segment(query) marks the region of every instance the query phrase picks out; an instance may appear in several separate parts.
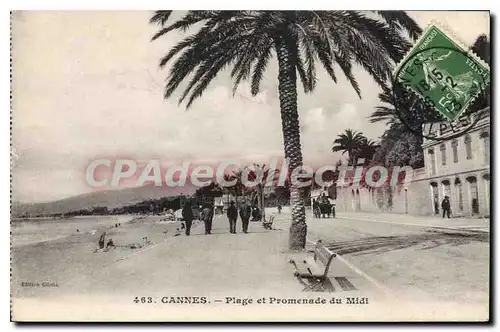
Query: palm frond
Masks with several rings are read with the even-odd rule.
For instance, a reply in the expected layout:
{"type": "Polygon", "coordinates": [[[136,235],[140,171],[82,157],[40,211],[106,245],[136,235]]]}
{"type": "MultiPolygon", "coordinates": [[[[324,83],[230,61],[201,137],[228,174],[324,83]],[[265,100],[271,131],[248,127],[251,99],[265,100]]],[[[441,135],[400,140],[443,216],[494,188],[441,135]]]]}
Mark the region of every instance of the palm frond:
{"type": "Polygon", "coordinates": [[[409,17],[407,13],[403,11],[377,11],[377,14],[381,16],[390,26],[396,26],[400,30],[406,30],[411,38],[416,41],[421,34],[422,34],[422,30],[411,17],[409,17]]]}
{"type": "Polygon", "coordinates": [[[324,68],[330,77],[334,82],[335,83],[337,83],[337,78],[334,70],[332,64],[333,63],[331,53],[330,54],[331,49],[328,48],[328,45],[325,45],[319,42],[320,41],[315,41],[314,44],[317,54],[318,58],[322,64],[324,68]]]}
{"type": "Polygon", "coordinates": [[[255,65],[251,81],[251,92],[253,96],[257,95],[260,89],[260,84],[267,65],[271,57],[272,53],[272,44],[269,44],[269,47],[261,54],[259,59],[255,65]]]}
{"type": "Polygon", "coordinates": [[[304,89],[306,93],[313,91],[316,85],[316,81],[315,58],[315,54],[312,43],[305,38],[301,40],[305,56],[304,56],[306,68],[306,74],[308,81],[308,86],[307,84],[308,90],[304,89]]]}
{"type": "Polygon", "coordinates": [[[163,27],[169,18],[172,12],[172,10],[157,10],[159,11],[155,11],[154,15],[151,17],[150,22],[151,23],[155,23],[163,27]]]}
{"type": "Polygon", "coordinates": [[[188,14],[181,19],[166,27],[159,30],[152,38],[153,41],[171,31],[178,29],[185,32],[188,28],[197,23],[210,18],[216,17],[217,12],[209,11],[189,11],[188,14]]]}
{"type": "MultiPolygon", "coordinates": [[[[180,19],[170,24],[171,11],[156,11],[149,21],[161,26],[153,38],[153,41],[175,30],[185,32],[193,26],[201,26],[198,30],[185,38],[167,52],[160,60],[160,68],[172,61],[165,89],[165,98],[170,98],[184,80],[189,80],[187,87],[180,96],[180,103],[187,99],[187,107],[191,106],[193,101],[200,96],[217,74],[225,68],[230,66],[234,93],[242,80],[251,80],[251,94],[257,94],[266,68],[279,41],[285,40],[290,63],[296,70],[306,93],[313,91],[316,85],[316,66],[319,61],[333,81],[337,82],[337,65],[361,98],[361,90],[353,72],[354,65],[359,64],[384,89],[390,77],[394,63],[404,55],[410,44],[403,32],[407,32],[412,39],[422,31],[405,12],[377,12],[379,19],[369,17],[362,13],[351,11],[190,11],[180,19]]],[[[349,139],[360,140],[354,132],[349,139]]]]}

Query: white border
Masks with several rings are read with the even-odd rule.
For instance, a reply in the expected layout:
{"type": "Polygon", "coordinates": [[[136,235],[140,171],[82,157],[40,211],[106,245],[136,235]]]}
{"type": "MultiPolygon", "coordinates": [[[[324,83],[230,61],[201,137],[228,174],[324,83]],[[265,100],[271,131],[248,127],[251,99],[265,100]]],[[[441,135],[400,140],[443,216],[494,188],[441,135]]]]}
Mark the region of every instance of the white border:
{"type": "MultiPolygon", "coordinates": [[[[9,33],[9,9],[120,9],[124,10],[139,9],[164,8],[168,6],[173,9],[204,9],[208,7],[220,9],[310,9],[371,9],[375,6],[382,9],[429,10],[458,10],[460,5],[467,6],[466,10],[480,10],[491,9],[493,14],[498,14],[500,10],[499,1],[477,0],[470,2],[458,2],[454,0],[424,0],[405,2],[386,0],[380,0],[375,3],[367,0],[361,1],[335,1],[309,0],[305,2],[278,1],[272,2],[268,0],[238,1],[227,1],[213,0],[209,2],[197,0],[170,1],[148,0],[135,1],[127,0],[116,1],[94,0],[79,1],[47,0],[43,1],[31,0],[8,1],[1,2],[2,11],[0,16],[2,23],[3,31],[0,42],[2,49],[0,62],[1,66],[2,87],[1,91],[2,105],[9,108],[9,69],[8,65],[10,56],[8,45],[9,33]]],[[[9,222],[10,193],[6,191],[10,184],[10,161],[8,155],[10,151],[10,135],[8,115],[5,110],[1,128],[0,180],[1,191],[0,208],[3,218],[1,233],[3,237],[2,246],[0,253],[2,270],[1,277],[2,296],[0,311],[3,317],[2,322],[2,331],[10,331],[17,327],[9,321],[8,315],[10,307],[9,267],[10,263],[9,244],[10,227],[9,222]]],[[[264,327],[258,326],[259,331],[273,331],[277,329],[289,329],[291,326],[280,326],[264,327]]],[[[426,331],[436,328],[435,326],[413,326],[412,330],[426,331]]],[[[151,326],[135,326],[126,328],[132,330],[144,330],[152,328],[151,326]]],[[[76,327],[60,327],[56,328],[61,331],[74,331],[76,327]]],[[[179,329],[174,326],[157,326],[156,329],[179,329]]],[[[122,326],[109,326],[105,329],[121,330],[122,326]]],[[[493,46],[497,44],[497,34],[491,34],[495,38],[492,42],[493,46]]],[[[190,326],[188,330],[207,328],[198,326],[190,326]]],[[[372,326],[371,329],[387,329],[383,326],[372,326]]],[[[497,116],[493,126],[498,126],[500,120],[497,116]]],[[[330,326],[315,326],[315,328],[326,329],[330,326]]],[[[496,85],[491,93],[498,95],[496,85]]],[[[500,149],[498,142],[494,143],[495,150],[500,149]]],[[[363,328],[350,326],[351,331],[363,328]]],[[[500,195],[495,185],[494,194],[500,195]]],[[[100,331],[106,328],[93,326],[100,331]]],[[[406,326],[398,326],[398,329],[404,329],[406,326]]],[[[496,75],[496,67],[491,74],[496,75]]],[[[44,329],[51,330],[51,325],[44,329]]],[[[218,325],[210,328],[219,329],[218,325]]],[[[492,269],[497,265],[493,264],[492,269]]]]}

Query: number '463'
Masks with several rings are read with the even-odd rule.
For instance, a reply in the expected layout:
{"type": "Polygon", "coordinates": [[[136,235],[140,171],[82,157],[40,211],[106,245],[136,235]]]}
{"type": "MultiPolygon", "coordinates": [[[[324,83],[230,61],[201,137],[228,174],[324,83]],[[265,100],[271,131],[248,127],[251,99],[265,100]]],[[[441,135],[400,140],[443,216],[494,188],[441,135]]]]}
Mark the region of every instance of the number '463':
{"type": "Polygon", "coordinates": [[[151,297],[135,297],[133,301],[133,302],[138,303],[153,303],[153,298],[151,297]]]}

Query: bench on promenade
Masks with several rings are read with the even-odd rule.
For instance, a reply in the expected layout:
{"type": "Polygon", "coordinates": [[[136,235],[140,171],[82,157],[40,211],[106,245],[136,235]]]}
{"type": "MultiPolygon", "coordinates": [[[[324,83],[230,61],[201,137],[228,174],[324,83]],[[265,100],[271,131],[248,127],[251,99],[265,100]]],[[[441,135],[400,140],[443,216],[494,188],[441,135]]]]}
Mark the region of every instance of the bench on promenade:
{"type": "Polygon", "coordinates": [[[321,240],[318,240],[315,246],[313,260],[303,260],[301,263],[291,259],[290,262],[295,268],[294,276],[298,278],[299,282],[304,285],[303,291],[324,291],[330,288],[331,284],[327,276],[332,261],[336,254],[331,253],[324,245],[321,240]]]}
{"type": "Polygon", "coordinates": [[[272,230],[272,226],[274,221],[275,216],[273,215],[271,215],[268,220],[265,220],[265,217],[262,223],[263,227],[268,230],[272,230]]]}

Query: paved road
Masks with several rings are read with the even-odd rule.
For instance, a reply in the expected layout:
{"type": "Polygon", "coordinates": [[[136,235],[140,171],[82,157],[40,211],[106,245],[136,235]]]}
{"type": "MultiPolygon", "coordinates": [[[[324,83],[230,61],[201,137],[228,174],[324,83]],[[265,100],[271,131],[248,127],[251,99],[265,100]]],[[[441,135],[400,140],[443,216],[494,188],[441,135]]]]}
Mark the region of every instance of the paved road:
{"type": "MultiPolygon", "coordinates": [[[[416,225],[412,222],[405,223],[405,216],[400,215],[398,219],[386,223],[375,215],[369,219],[364,217],[356,220],[356,215],[351,214],[335,219],[320,219],[308,218],[308,238],[313,241],[320,239],[327,243],[329,248],[366,275],[386,286],[397,294],[409,298],[421,300],[456,301],[468,301],[485,305],[488,300],[489,274],[489,233],[472,231],[467,229],[455,230],[416,225]]],[[[290,216],[282,215],[278,217],[284,228],[290,216]]]]}

